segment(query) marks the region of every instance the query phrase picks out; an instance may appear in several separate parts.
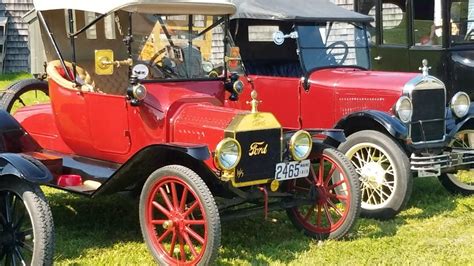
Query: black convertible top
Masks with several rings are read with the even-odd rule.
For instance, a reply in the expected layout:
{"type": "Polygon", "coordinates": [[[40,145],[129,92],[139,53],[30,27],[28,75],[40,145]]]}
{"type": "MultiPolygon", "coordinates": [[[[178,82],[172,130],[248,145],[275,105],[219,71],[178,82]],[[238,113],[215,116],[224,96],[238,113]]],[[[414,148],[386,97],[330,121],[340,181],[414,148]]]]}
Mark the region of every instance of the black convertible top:
{"type": "Polygon", "coordinates": [[[246,19],[300,21],[318,21],[363,22],[368,22],[373,21],[372,17],[357,13],[338,6],[326,0],[231,0],[237,7],[237,11],[232,17],[232,19],[246,19]]]}

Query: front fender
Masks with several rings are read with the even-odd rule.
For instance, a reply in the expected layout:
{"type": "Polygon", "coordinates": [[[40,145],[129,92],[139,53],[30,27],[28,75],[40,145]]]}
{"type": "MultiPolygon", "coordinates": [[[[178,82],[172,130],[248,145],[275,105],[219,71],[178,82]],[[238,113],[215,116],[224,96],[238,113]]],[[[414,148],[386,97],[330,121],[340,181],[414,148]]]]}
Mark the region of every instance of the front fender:
{"type": "Polygon", "coordinates": [[[336,124],[335,128],[342,129],[350,132],[351,128],[359,130],[370,129],[366,127],[372,125],[369,123],[377,123],[375,124],[382,127],[395,138],[405,140],[408,135],[408,130],[407,126],[398,119],[390,115],[385,112],[374,110],[367,110],[350,114],[342,119],[336,124]]]}
{"type": "Polygon", "coordinates": [[[474,104],[472,103],[471,102],[468,114],[465,117],[461,118],[456,118],[452,112],[450,108],[447,108],[446,115],[446,127],[447,135],[448,139],[452,139],[456,134],[457,133],[462,130],[469,129],[474,130],[474,104]]]}
{"type": "Polygon", "coordinates": [[[21,154],[11,153],[0,153],[0,176],[12,175],[17,177],[28,181],[34,183],[45,184],[51,181],[53,177],[49,170],[39,161],[29,156],[21,154]]]}
{"type": "Polygon", "coordinates": [[[346,138],[343,130],[341,129],[306,129],[312,136],[319,135],[323,135],[339,143],[345,142],[346,140],[346,138]]]}
{"type": "Polygon", "coordinates": [[[204,145],[200,145],[181,143],[171,143],[167,144],[153,145],[146,147],[139,151],[115,172],[92,196],[106,195],[125,190],[131,190],[136,189],[138,185],[142,184],[150,174],[159,168],[167,165],[176,164],[182,165],[190,168],[202,176],[204,171],[209,171],[204,161],[210,158],[210,153],[208,147],[204,145]]]}

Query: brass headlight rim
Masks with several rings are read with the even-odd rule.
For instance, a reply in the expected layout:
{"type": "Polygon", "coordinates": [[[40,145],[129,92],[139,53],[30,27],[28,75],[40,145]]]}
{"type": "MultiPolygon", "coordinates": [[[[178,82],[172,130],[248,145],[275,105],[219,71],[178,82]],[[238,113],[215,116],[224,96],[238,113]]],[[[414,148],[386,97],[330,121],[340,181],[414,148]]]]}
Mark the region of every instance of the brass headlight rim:
{"type": "Polygon", "coordinates": [[[214,157],[214,161],[216,165],[220,170],[225,171],[229,171],[235,169],[239,163],[242,155],[242,151],[240,143],[236,140],[237,139],[227,137],[220,141],[216,147],[214,157]],[[237,145],[238,151],[238,155],[237,159],[235,163],[232,167],[228,167],[230,168],[224,166],[219,159],[219,158],[222,153],[222,150],[223,146],[228,142],[233,142],[237,145]]]}
{"type": "Polygon", "coordinates": [[[136,84],[132,89],[132,93],[134,98],[140,101],[144,100],[148,94],[147,89],[144,85],[140,84],[136,84]],[[143,88],[144,93],[143,97],[139,97],[138,93],[137,93],[140,88],[143,88]]]}
{"type": "Polygon", "coordinates": [[[397,101],[395,107],[396,116],[404,123],[410,123],[412,119],[413,113],[413,103],[411,99],[409,97],[405,96],[401,96],[397,101]],[[406,100],[410,103],[411,109],[411,113],[408,119],[407,120],[403,120],[399,113],[400,113],[399,110],[401,106],[403,101],[404,101],[406,100]]]}
{"type": "Polygon", "coordinates": [[[310,156],[312,148],[313,143],[312,141],[312,137],[310,133],[304,130],[299,130],[291,137],[290,142],[289,149],[293,159],[297,161],[301,161],[306,159],[310,156]],[[301,158],[296,155],[295,150],[295,143],[299,136],[302,136],[300,135],[304,135],[308,137],[309,141],[309,152],[305,155],[307,156],[301,157],[301,158]]]}
{"type": "Polygon", "coordinates": [[[232,85],[232,89],[234,92],[235,93],[239,95],[243,92],[244,83],[240,80],[238,80],[232,85]],[[242,89],[239,91],[237,88],[238,85],[241,85],[242,89]]]}
{"type": "Polygon", "coordinates": [[[461,118],[465,116],[469,113],[469,107],[471,100],[468,94],[462,91],[458,92],[452,97],[452,98],[450,102],[450,108],[453,113],[456,117],[461,118]],[[462,115],[458,115],[455,110],[455,103],[459,98],[461,96],[465,96],[467,100],[468,106],[467,105],[466,113],[462,115]]]}

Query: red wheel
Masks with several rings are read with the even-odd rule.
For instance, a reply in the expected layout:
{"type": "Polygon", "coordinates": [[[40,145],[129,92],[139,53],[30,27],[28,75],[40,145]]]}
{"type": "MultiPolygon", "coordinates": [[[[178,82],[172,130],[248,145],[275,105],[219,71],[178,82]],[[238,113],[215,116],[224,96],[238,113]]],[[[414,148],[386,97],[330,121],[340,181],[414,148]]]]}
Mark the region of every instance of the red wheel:
{"type": "Polygon", "coordinates": [[[287,214],[295,226],[310,236],[320,239],[337,239],[344,236],[354,225],[360,210],[360,194],[358,178],[352,165],[342,154],[334,149],[325,147],[322,151],[317,152],[312,161],[313,165],[310,174],[307,178],[296,179],[289,182],[289,191],[295,194],[296,198],[308,200],[307,204],[303,204],[287,210],[287,214]]]}
{"type": "Polygon", "coordinates": [[[191,265],[202,264],[207,265],[215,259],[220,241],[220,221],[217,207],[211,193],[200,177],[190,169],[180,166],[174,165],[161,168],[153,173],[145,183],[140,200],[140,220],[142,231],[146,244],[156,260],[161,264],[172,265],[191,265]]]}

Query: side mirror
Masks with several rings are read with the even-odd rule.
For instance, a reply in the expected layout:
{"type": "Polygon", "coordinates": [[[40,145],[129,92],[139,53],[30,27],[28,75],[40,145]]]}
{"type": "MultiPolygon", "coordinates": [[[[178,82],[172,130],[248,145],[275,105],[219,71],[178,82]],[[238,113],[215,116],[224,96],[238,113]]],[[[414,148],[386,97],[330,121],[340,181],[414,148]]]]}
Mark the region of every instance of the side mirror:
{"type": "Polygon", "coordinates": [[[112,75],[114,71],[114,53],[111,49],[108,49],[104,50],[95,50],[95,73],[98,75],[112,75]]]}
{"type": "Polygon", "coordinates": [[[284,42],[286,38],[297,39],[298,37],[298,33],[295,31],[291,32],[291,33],[286,35],[281,31],[277,31],[273,33],[273,42],[277,45],[282,45],[284,42]]]}

